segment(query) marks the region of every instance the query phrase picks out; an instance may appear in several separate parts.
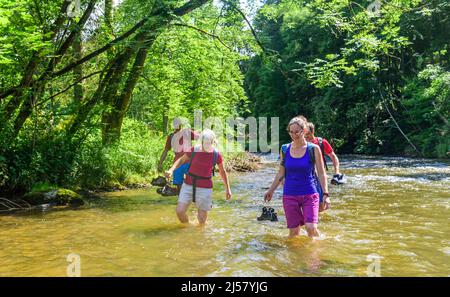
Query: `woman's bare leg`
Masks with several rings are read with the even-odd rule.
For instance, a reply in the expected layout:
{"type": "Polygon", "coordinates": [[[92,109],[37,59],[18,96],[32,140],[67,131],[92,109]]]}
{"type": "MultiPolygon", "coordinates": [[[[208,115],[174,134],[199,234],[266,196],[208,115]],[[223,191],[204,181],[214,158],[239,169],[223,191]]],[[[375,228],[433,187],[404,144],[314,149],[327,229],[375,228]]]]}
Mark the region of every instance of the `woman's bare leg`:
{"type": "Polygon", "coordinates": [[[179,202],[176,209],[176,213],[181,223],[189,223],[189,219],[186,213],[189,206],[189,204],[179,202]]]}
{"type": "Polygon", "coordinates": [[[206,223],[208,212],[200,209],[198,209],[198,212],[197,217],[200,225],[204,225],[206,223]]]}
{"type": "Polygon", "coordinates": [[[309,237],[313,238],[314,237],[318,237],[319,235],[318,229],[317,228],[317,224],[311,223],[307,223],[305,224],[307,232],[309,237]]]}
{"type": "Polygon", "coordinates": [[[292,238],[299,235],[300,230],[300,226],[299,226],[295,228],[289,228],[289,238],[292,238]]]}

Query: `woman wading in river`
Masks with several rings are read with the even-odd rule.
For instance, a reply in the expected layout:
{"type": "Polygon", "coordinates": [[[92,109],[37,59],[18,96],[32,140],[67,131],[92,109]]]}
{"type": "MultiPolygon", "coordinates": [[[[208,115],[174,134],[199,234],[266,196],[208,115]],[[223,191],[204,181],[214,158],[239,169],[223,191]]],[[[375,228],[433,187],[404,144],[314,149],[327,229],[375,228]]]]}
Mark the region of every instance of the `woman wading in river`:
{"type": "Polygon", "coordinates": [[[318,228],[319,196],[314,178],[315,171],[317,168],[317,174],[324,193],[323,209],[329,209],[330,203],[324,165],[319,146],[306,142],[304,134],[306,124],[302,119],[294,118],[289,122],[287,129],[292,141],[289,145],[285,145],[286,151],[281,153],[281,163],[277,174],[269,190],[265,193],[264,198],[267,202],[271,200],[274,192],[282,179],[285,178],[283,193],[283,205],[285,212],[286,219],[289,230],[289,237],[293,237],[299,235],[301,226],[305,225],[309,237],[314,237],[319,236],[318,228]]]}
{"type": "Polygon", "coordinates": [[[212,130],[206,129],[201,133],[200,138],[201,144],[192,148],[191,152],[186,153],[179,159],[172,166],[166,173],[166,177],[169,178],[173,175],[174,170],[182,164],[190,162],[189,168],[187,172],[186,177],[180,191],[178,201],[176,212],[180,222],[185,223],[189,222],[186,212],[191,202],[195,203],[198,209],[198,220],[200,225],[205,224],[208,212],[212,207],[212,199],[213,185],[212,178],[215,165],[218,165],[220,175],[224,183],[226,193],[226,200],[230,199],[232,195],[229,184],[227,174],[224,168],[221,154],[214,148],[215,140],[215,135],[212,130]]]}

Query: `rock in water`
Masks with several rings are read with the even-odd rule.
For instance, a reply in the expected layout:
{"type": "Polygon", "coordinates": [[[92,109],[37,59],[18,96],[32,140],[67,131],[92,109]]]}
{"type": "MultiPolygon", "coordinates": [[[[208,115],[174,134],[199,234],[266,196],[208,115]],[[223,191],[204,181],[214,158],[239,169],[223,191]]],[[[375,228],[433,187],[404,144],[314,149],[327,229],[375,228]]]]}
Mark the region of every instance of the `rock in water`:
{"type": "Polygon", "coordinates": [[[68,205],[73,206],[80,206],[85,204],[84,200],[81,195],[78,194],[71,190],[65,189],[56,189],[51,191],[39,192],[31,192],[26,194],[22,199],[33,205],[46,204],[50,204],[48,203],[54,204],[60,206],[64,206],[68,205]]]}

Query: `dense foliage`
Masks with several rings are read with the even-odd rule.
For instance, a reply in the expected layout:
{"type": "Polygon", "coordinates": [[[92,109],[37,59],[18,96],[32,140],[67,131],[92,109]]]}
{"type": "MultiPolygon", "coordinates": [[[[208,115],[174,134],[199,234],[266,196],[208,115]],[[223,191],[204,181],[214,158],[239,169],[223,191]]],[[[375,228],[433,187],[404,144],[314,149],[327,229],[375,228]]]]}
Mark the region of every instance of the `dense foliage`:
{"type": "Polygon", "coordinates": [[[330,138],[339,152],[412,154],[439,157],[448,155],[450,77],[449,66],[450,3],[443,0],[350,1],[346,0],[272,0],[265,1],[211,0],[42,0],[0,0],[0,192],[22,192],[41,185],[80,187],[108,187],[118,184],[137,184],[147,181],[153,175],[172,117],[183,116],[192,120],[194,110],[201,109],[204,116],[277,116],[285,122],[292,116],[303,114],[317,124],[318,134],[330,138]],[[247,5],[260,7],[255,17],[242,7],[247,5]],[[367,6],[376,7],[379,3],[381,11],[368,12],[367,6]]]}
{"type": "Polygon", "coordinates": [[[170,120],[176,115],[192,118],[192,111],[198,108],[204,109],[204,116],[224,116],[235,115],[247,105],[239,63],[247,58],[242,49],[251,50],[253,39],[243,27],[243,19],[237,16],[240,11],[238,1],[214,3],[209,0],[178,1],[174,0],[122,0],[82,0],[79,11],[75,8],[77,0],[65,1],[0,0],[0,119],[0,190],[16,192],[26,191],[37,184],[63,185],[73,187],[109,187],[115,184],[135,184],[145,182],[156,172],[156,165],[161,154],[170,120]]]}
{"type": "Polygon", "coordinates": [[[269,0],[260,10],[255,21],[255,27],[266,50],[266,54],[256,56],[249,62],[246,77],[246,88],[250,99],[253,103],[255,115],[278,115],[286,121],[295,115],[303,114],[316,124],[317,135],[330,138],[339,152],[355,153],[423,155],[429,157],[446,157],[450,151],[449,123],[450,97],[450,2],[443,0],[420,1],[416,0],[373,1],[323,0],[269,0]]]}

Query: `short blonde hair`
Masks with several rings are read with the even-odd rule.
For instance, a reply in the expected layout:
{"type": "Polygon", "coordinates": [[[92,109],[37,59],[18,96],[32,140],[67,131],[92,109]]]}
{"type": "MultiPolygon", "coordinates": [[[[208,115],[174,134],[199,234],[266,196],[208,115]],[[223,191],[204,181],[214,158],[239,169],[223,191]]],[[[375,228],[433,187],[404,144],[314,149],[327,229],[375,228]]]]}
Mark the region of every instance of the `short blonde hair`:
{"type": "Polygon", "coordinates": [[[203,143],[204,141],[208,141],[215,145],[216,141],[216,137],[215,132],[209,129],[205,129],[205,131],[204,129],[200,135],[200,142],[203,143]]]}

